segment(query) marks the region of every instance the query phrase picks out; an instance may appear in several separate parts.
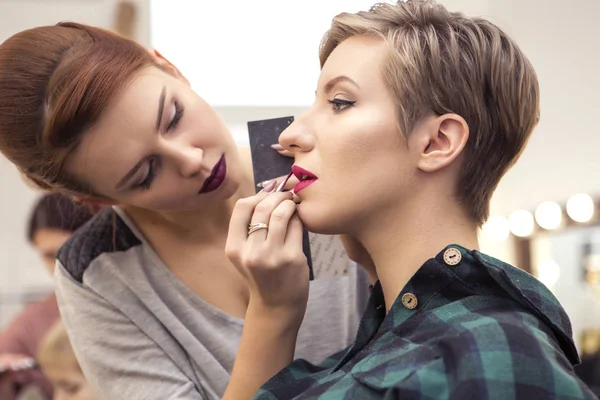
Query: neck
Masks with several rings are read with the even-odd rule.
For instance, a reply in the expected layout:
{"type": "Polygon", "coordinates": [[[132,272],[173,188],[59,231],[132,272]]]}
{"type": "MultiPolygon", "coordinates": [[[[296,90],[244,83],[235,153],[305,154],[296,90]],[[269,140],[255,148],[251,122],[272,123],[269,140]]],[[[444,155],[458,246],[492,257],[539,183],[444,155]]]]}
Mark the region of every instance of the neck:
{"type": "Polygon", "coordinates": [[[428,195],[412,198],[409,204],[397,205],[395,210],[388,209],[370,217],[357,236],[372,258],[385,296],[386,307],[388,311],[404,287],[421,266],[429,259],[436,256],[443,248],[450,244],[458,244],[469,249],[478,249],[477,226],[466,215],[461,206],[454,201],[451,196],[444,196],[448,201],[440,203],[439,196],[428,195]]]}
{"type": "Polygon", "coordinates": [[[144,234],[159,231],[181,243],[206,243],[223,242],[227,236],[231,214],[236,201],[241,198],[252,195],[247,187],[243,187],[230,198],[225,201],[194,211],[170,213],[164,213],[129,207],[124,207],[128,214],[144,234]]]}

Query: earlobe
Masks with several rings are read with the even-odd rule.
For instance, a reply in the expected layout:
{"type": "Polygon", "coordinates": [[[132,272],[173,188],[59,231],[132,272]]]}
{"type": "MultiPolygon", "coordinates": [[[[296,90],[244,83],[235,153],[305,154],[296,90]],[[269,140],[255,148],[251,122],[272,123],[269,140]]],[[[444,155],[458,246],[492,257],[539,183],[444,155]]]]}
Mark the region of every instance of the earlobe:
{"type": "Polygon", "coordinates": [[[418,168],[425,172],[434,172],[442,169],[452,164],[461,154],[467,142],[469,135],[469,128],[465,120],[461,116],[454,114],[446,114],[441,116],[433,118],[422,127],[420,142],[420,153],[418,168]]]}

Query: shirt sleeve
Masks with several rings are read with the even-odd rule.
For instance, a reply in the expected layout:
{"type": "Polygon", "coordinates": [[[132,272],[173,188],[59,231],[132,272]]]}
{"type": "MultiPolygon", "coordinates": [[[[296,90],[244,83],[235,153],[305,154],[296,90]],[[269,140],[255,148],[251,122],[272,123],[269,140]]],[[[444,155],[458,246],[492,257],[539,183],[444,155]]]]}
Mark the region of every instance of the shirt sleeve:
{"type": "Polygon", "coordinates": [[[125,315],[95,292],[71,278],[58,262],[55,276],[57,296],[60,310],[77,358],[84,373],[97,397],[101,399],[189,400],[203,400],[209,398],[181,370],[161,348],[125,315]]]}
{"type": "MultiPolygon", "coordinates": [[[[429,360],[385,389],[385,400],[411,398],[417,393],[423,398],[475,399],[482,400],[500,398],[507,400],[553,398],[577,400],[582,399],[597,399],[590,389],[576,376],[572,367],[549,330],[529,328],[523,325],[509,324],[490,318],[489,320],[473,321],[471,327],[453,335],[449,334],[432,346],[429,360]]],[[[386,381],[385,376],[393,381],[394,367],[385,369],[382,376],[377,379],[380,383],[386,381]]]]}

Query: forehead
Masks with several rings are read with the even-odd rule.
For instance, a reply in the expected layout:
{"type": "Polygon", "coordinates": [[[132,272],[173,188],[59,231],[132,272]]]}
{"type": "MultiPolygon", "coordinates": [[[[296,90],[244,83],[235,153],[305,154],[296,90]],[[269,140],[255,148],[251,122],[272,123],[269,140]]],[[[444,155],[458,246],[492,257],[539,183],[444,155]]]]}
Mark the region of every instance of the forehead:
{"type": "Polygon", "coordinates": [[[80,144],[71,156],[67,164],[67,170],[80,180],[89,184],[94,187],[113,182],[115,176],[125,172],[123,162],[131,162],[130,152],[143,147],[148,140],[148,135],[155,134],[159,102],[163,87],[173,87],[177,79],[157,68],[152,67],[144,70],[137,74],[118,96],[114,98],[97,122],[82,136],[80,144]],[[103,174],[98,174],[93,171],[103,171],[103,174]]]}
{"type": "Polygon", "coordinates": [[[321,73],[320,84],[325,84],[327,80],[331,79],[338,75],[346,75],[355,80],[360,80],[364,83],[372,83],[370,84],[382,83],[381,76],[381,70],[385,57],[388,53],[389,49],[384,40],[380,38],[372,36],[358,35],[360,36],[353,36],[341,42],[331,53],[323,66],[321,73]]]}
{"type": "Polygon", "coordinates": [[[139,117],[151,116],[157,112],[158,103],[159,97],[163,87],[171,83],[175,78],[155,67],[151,67],[143,70],[138,73],[132,78],[130,82],[111,102],[103,113],[101,118],[91,130],[112,130],[109,128],[118,128],[119,125],[115,126],[115,122],[125,123],[127,127],[131,122],[147,122],[139,117]]]}

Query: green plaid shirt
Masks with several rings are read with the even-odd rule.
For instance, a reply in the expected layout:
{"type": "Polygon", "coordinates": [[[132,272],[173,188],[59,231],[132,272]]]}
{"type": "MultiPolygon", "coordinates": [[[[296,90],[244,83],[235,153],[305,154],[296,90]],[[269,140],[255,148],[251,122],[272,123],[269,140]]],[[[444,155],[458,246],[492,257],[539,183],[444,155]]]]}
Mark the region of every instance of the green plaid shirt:
{"type": "Polygon", "coordinates": [[[481,253],[453,245],[425,263],[401,292],[387,315],[381,285],[376,284],[353,346],[316,366],[298,359],[265,384],[254,399],[320,399],[324,400],[343,399],[460,399],[514,399],[532,400],[545,399],[597,399],[575,375],[572,365],[579,362],[568,317],[556,298],[540,283],[527,273],[481,253]]]}

